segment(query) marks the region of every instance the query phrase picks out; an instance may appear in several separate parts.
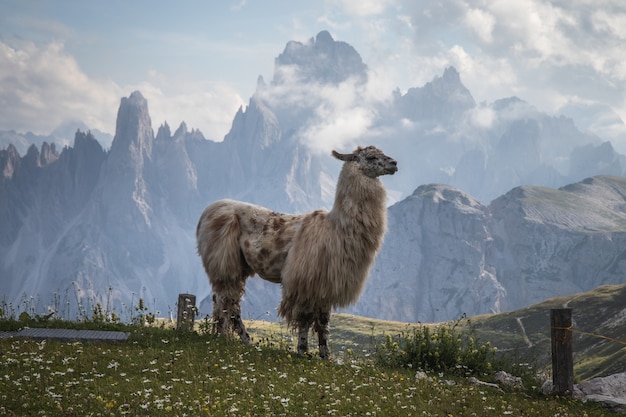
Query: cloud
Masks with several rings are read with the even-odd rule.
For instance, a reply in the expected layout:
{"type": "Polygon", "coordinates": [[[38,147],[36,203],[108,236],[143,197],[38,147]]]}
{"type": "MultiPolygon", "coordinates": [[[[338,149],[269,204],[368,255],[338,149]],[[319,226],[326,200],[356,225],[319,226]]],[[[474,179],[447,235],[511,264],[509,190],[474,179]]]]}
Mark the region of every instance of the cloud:
{"type": "Polygon", "coordinates": [[[571,98],[608,104],[622,113],[625,107],[626,75],[626,61],[623,54],[623,46],[626,41],[626,3],[617,0],[594,2],[587,1],[543,0],[497,1],[467,0],[432,3],[402,1],[398,3],[404,11],[402,22],[412,31],[414,67],[427,68],[435,75],[447,65],[457,65],[464,82],[479,101],[515,95],[531,102],[545,111],[555,111],[571,98]]]}
{"type": "Polygon", "coordinates": [[[130,87],[129,91],[140,90],[148,102],[152,123],[155,129],[165,122],[175,129],[184,121],[190,129],[199,129],[208,140],[221,141],[229,130],[235,115],[239,107],[244,105],[244,101],[234,89],[227,83],[220,83],[169,78],[152,70],[146,81],[130,87]]]}
{"type": "MultiPolygon", "coordinates": [[[[370,129],[375,119],[373,111],[375,104],[386,97],[378,95],[379,86],[375,82],[371,84],[364,84],[359,80],[350,78],[338,84],[311,82],[303,82],[292,66],[281,66],[281,83],[270,85],[257,91],[257,95],[267,103],[276,113],[281,121],[283,131],[287,132],[291,131],[298,140],[315,152],[327,154],[333,149],[349,150],[371,134],[370,129]]],[[[391,96],[391,90],[387,93],[391,96]]]]}
{"type": "Polygon", "coordinates": [[[106,80],[91,80],[82,72],[74,59],[64,52],[62,43],[53,42],[41,47],[29,42],[22,42],[18,49],[0,41],[0,129],[12,129],[20,131],[31,131],[42,134],[48,134],[56,127],[69,120],[83,120],[88,126],[108,132],[113,124],[121,89],[115,84],[106,80]]]}
{"type": "Polygon", "coordinates": [[[381,14],[393,3],[393,1],[387,0],[342,0],[338,1],[331,1],[327,2],[330,7],[340,6],[344,12],[361,17],[369,17],[381,14]]]}
{"type": "Polygon", "coordinates": [[[127,96],[134,90],[140,90],[148,101],[154,129],[166,121],[176,126],[184,120],[190,128],[199,128],[207,138],[220,141],[228,131],[238,107],[245,103],[230,84],[188,80],[181,78],[172,79],[153,71],[149,72],[145,81],[136,84],[121,86],[110,80],[89,78],[81,69],[74,58],[65,52],[63,44],[59,42],[38,46],[31,42],[22,42],[18,49],[0,41],[0,129],[47,134],[63,123],[76,120],[82,121],[90,128],[114,134],[116,114],[121,97],[127,96]]]}
{"type": "Polygon", "coordinates": [[[490,13],[484,10],[476,9],[470,9],[465,16],[464,20],[469,29],[477,35],[483,42],[490,43],[493,41],[493,30],[495,26],[495,17],[490,13]]]}

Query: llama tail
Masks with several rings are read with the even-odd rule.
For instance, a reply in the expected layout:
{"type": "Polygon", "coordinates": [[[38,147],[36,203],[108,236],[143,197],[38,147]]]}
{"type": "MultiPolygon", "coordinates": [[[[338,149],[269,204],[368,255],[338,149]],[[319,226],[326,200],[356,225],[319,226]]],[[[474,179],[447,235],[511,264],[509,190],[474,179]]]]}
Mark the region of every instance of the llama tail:
{"type": "Polygon", "coordinates": [[[240,227],[238,218],[232,205],[227,201],[222,200],[209,205],[202,214],[196,229],[197,249],[203,263],[204,268],[208,276],[214,292],[239,299],[240,294],[227,294],[231,292],[240,292],[241,288],[238,284],[242,279],[245,283],[244,270],[244,264],[239,243],[240,227]]]}

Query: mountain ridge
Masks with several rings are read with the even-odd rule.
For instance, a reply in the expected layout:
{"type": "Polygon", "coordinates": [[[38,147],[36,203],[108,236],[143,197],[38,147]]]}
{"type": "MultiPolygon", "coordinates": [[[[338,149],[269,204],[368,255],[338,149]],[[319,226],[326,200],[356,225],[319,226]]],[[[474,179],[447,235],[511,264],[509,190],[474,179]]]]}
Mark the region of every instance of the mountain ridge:
{"type": "MultiPolygon", "coordinates": [[[[275,73],[298,72],[302,64],[311,84],[294,84],[294,77],[258,86],[247,107],[239,109],[223,142],[207,141],[198,130],[189,131],[184,122],[173,132],[165,122],[153,133],[147,102],[139,91],[121,99],[114,140],[107,152],[90,133],[77,132],[73,147],[35,146],[22,157],[13,145],[0,153],[0,293],[17,303],[22,296],[76,291],[79,295],[66,296],[76,310],[83,299],[105,303],[111,288],[113,301],[127,306],[140,297],[154,304],[159,311],[169,310],[176,292],[197,293],[202,312],[210,312],[210,289],[195,250],[194,227],[205,204],[220,198],[233,198],[264,205],[276,211],[299,212],[330,207],[340,164],[315,150],[317,138],[303,134],[324,121],[319,110],[334,103],[323,101],[334,92],[354,87],[355,98],[361,99],[364,67],[358,53],[321,32],[315,40],[297,46],[298,53],[314,60],[319,49],[335,48],[330,74],[317,74],[325,67],[305,62],[277,60],[275,73]],[[293,90],[297,94],[310,92],[314,100],[278,102],[293,90]]],[[[626,246],[621,228],[624,217],[623,184],[608,179],[623,174],[623,158],[609,144],[577,130],[570,118],[546,116],[518,98],[502,99],[490,105],[476,104],[453,67],[428,84],[389,101],[373,103],[365,140],[380,147],[399,161],[399,174],[384,181],[390,194],[389,231],[360,302],[351,310],[365,315],[427,321],[489,311],[503,311],[535,300],[541,295],[580,291],[592,285],[624,282],[624,262],[618,249],[626,246]],[[615,176],[566,182],[573,177],[568,165],[615,176]],[[546,199],[546,195],[570,196],[577,188],[588,193],[586,200],[574,200],[564,212],[560,198],[546,199]],[[514,196],[524,192],[540,196],[552,206],[551,213],[514,196]],[[435,96],[437,113],[424,119],[420,109],[428,109],[435,96]],[[535,188],[521,185],[533,177],[537,179],[535,188]],[[576,210],[577,205],[589,209],[582,218],[576,210]],[[488,205],[480,202],[502,189],[488,205]],[[558,190],[550,184],[574,184],[558,190]],[[399,105],[407,96],[417,102],[399,105]]],[[[251,317],[274,316],[281,289],[255,278],[249,280],[243,310],[251,317]]]]}

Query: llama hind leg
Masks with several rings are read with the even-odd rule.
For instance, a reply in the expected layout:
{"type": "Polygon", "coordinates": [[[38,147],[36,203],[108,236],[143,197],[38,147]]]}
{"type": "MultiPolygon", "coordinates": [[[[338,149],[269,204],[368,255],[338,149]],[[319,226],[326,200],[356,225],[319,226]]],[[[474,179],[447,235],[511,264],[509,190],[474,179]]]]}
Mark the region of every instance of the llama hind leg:
{"type": "Polygon", "coordinates": [[[234,330],[245,344],[250,344],[251,342],[249,335],[241,318],[241,312],[240,301],[245,290],[245,279],[231,284],[231,287],[213,295],[214,305],[213,313],[214,321],[214,329],[216,329],[216,333],[228,336],[234,330]]]}
{"type": "Polygon", "coordinates": [[[329,329],[330,311],[319,311],[315,319],[314,327],[314,331],[318,334],[319,348],[319,354],[322,359],[329,359],[330,352],[328,347],[329,329]]]}
{"type": "Polygon", "coordinates": [[[227,318],[227,311],[225,307],[223,297],[218,294],[213,294],[213,333],[227,337],[230,333],[230,329],[229,322],[227,318]]]}
{"type": "Polygon", "coordinates": [[[230,318],[233,329],[239,336],[244,344],[251,345],[251,340],[243,322],[241,316],[241,309],[239,301],[238,301],[232,305],[233,306],[229,309],[230,313],[230,318]]]}

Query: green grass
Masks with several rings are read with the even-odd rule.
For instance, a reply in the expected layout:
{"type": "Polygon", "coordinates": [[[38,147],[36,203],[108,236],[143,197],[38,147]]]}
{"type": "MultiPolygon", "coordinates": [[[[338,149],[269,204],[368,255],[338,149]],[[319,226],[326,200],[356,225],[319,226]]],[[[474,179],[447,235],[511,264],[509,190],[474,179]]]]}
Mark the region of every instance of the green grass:
{"type": "MultiPolygon", "coordinates": [[[[0,340],[0,415],[135,416],[193,416],[275,416],[279,415],[394,416],[412,415],[427,416],[600,416],[609,414],[598,407],[563,398],[541,396],[535,391],[502,392],[494,389],[470,385],[465,378],[431,372],[429,379],[415,380],[415,369],[379,366],[371,359],[354,354],[352,349],[333,345],[333,361],[299,357],[291,351],[290,333],[271,330],[269,336],[262,337],[263,322],[249,322],[250,331],[256,334],[257,345],[244,347],[239,341],[160,327],[128,326],[132,336],[125,343],[72,343],[53,341],[35,341],[15,338],[0,340]]],[[[357,342],[366,352],[374,349],[371,343],[357,342]]],[[[349,345],[348,341],[340,340],[338,345],[349,345]]]]}
{"type": "MultiPolygon", "coordinates": [[[[303,358],[293,353],[295,342],[293,334],[281,323],[247,320],[246,324],[254,342],[254,346],[244,346],[237,340],[226,340],[207,333],[209,322],[197,319],[195,332],[177,332],[169,322],[156,319],[141,302],[131,310],[132,321],[127,325],[96,306],[79,320],[71,321],[4,308],[0,315],[0,331],[13,331],[23,327],[56,327],[127,331],[132,334],[126,343],[72,343],[56,341],[37,341],[15,338],[0,339],[0,416],[56,415],[81,416],[154,415],[175,416],[315,415],[360,416],[416,415],[423,416],[600,416],[612,414],[596,406],[565,398],[541,396],[534,371],[549,366],[549,309],[568,305],[574,309],[575,328],[622,340],[626,339],[623,313],[626,285],[601,287],[589,293],[557,298],[513,312],[465,318],[445,324],[407,324],[334,313],[331,322],[331,361],[303,358]],[[503,369],[524,378],[524,389],[499,390],[469,384],[467,378],[471,373],[483,381],[492,382],[493,372],[503,369]],[[429,370],[428,379],[415,379],[418,368],[429,370]],[[484,347],[498,347],[498,361],[484,347]],[[431,355],[443,355],[460,362],[444,362],[431,355]],[[522,335],[518,319],[523,323],[527,339],[522,335]],[[464,351],[471,339],[470,352],[464,351]]],[[[577,332],[574,337],[576,381],[625,370],[624,345],[577,332]]]]}

